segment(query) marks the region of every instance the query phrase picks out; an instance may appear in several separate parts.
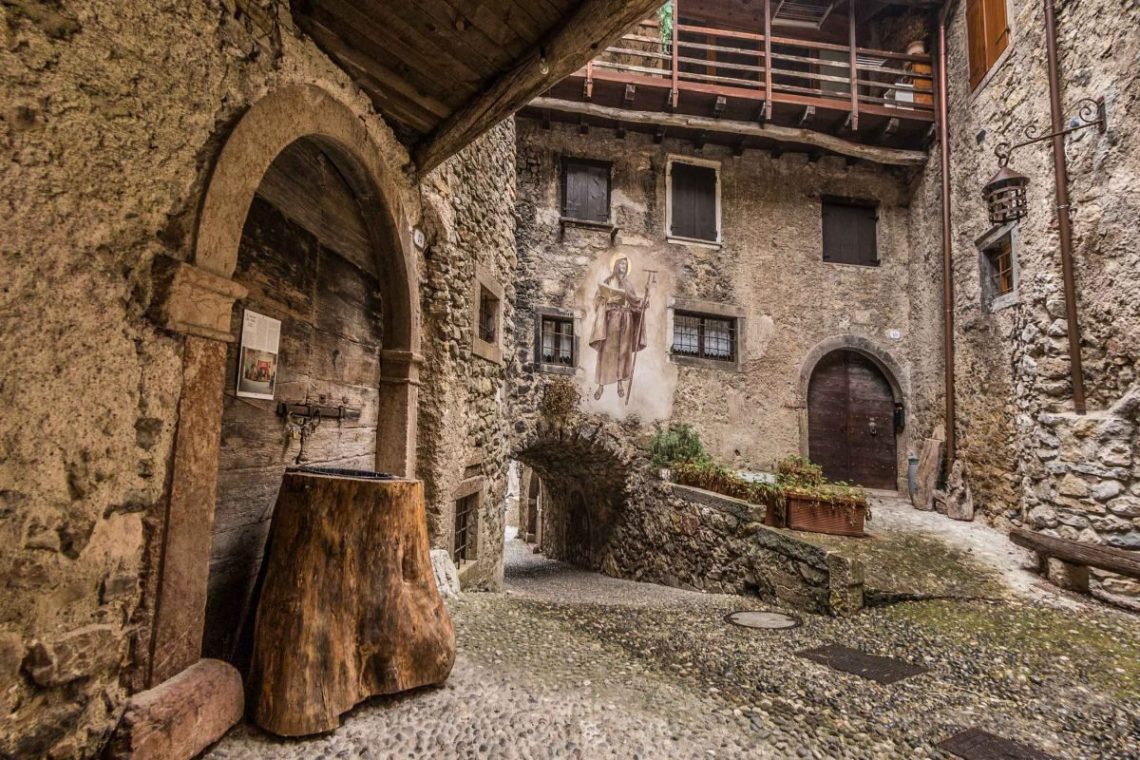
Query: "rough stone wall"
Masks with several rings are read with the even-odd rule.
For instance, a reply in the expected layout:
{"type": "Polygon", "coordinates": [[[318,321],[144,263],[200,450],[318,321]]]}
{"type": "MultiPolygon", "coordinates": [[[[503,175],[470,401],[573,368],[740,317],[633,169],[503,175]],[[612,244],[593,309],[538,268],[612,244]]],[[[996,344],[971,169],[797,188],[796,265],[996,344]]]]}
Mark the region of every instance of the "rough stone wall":
{"type": "MultiPolygon", "coordinates": [[[[927,357],[939,347],[929,321],[937,315],[938,284],[923,267],[912,266],[914,238],[908,205],[915,178],[904,172],[826,157],[812,164],[804,154],[785,154],[781,159],[753,150],[740,157],[713,145],[695,153],[691,144],[667,139],[657,146],[651,136],[632,133],[619,140],[611,130],[593,129],[584,136],[576,128],[554,125],[549,131],[533,120],[518,119],[519,219],[519,268],[516,331],[519,368],[514,402],[519,410],[536,405],[548,377],[534,367],[534,309],[542,306],[574,308],[575,293],[592,263],[614,251],[607,231],[569,227],[560,232],[560,156],[612,161],[612,218],[619,229],[617,243],[625,249],[645,249],[677,283],[671,296],[729,304],[743,308],[743,361],[739,371],[679,364],[670,418],[693,424],[719,460],[744,468],[769,469],[781,457],[801,451],[804,420],[800,370],[810,349],[824,340],[839,337],[863,342],[894,361],[910,416],[907,430],[898,438],[898,476],[904,484],[907,453],[939,422],[940,372],[927,357]],[[723,244],[720,248],[670,243],[665,239],[666,161],[670,153],[720,161],[723,244]],[[881,206],[877,231],[881,265],[867,268],[822,261],[820,198],[823,194],[876,200],[881,206]]],[[[580,336],[579,352],[591,351],[580,336]]]]}
{"type": "Polygon", "coordinates": [[[475,328],[473,321],[479,269],[503,287],[500,341],[506,361],[511,357],[514,294],[515,250],[515,164],[513,120],[507,120],[430,174],[422,183],[428,244],[422,256],[423,352],[425,356],[418,437],[420,476],[425,481],[430,533],[436,548],[452,549],[456,491],[468,478],[484,478],[482,506],[478,516],[478,545],[476,566],[461,573],[465,588],[501,589],[508,446],[504,384],[507,364],[472,353],[475,328]]]}
{"type": "MultiPolygon", "coordinates": [[[[5,275],[0,297],[0,449],[0,571],[5,589],[0,605],[0,756],[65,758],[94,755],[112,730],[128,692],[145,687],[157,561],[160,551],[182,375],[182,338],[160,330],[144,316],[150,300],[150,269],[157,254],[190,261],[202,194],[227,133],[251,104],[284,84],[303,83],[320,86],[358,113],[381,158],[403,182],[399,192],[412,223],[419,223],[421,190],[401,173],[409,157],[364,95],[312,43],[301,37],[272,0],[137,3],[21,0],[0,4],[0,181],[5,197],[0,209],[0,249],[5,275]]],[[[427,377],[421,392],[422,436],[465,437],[468,422],[475,428],[464,446],[502,447],[491,420],[497,409],[501,368],[456,372],[469,319],[460,306],[439,311],[434,300],[450,274],[468,277],[458,258],[478,254],[505,278],[513,255],[511,198],[513,138],[509,124],[433,174],[422,195],[454,210],[437,222],[420,270],[435,286],[425,301],[427,377]],[[431,421],[468,404],[479,411],[447,419],[447,431],[431,421]],[[434,356],[446,344],[448,359],[434,356]]],[[[452,473],[429,462],[420,464],[438,512],[440,480],[452,473]]],[[[491,455],[489,491],[501,493],[501,464],[491,455]]],[[[421,451],[427,460],[444,454],[430,445],[421,451]]],[[[461,301],[467,291],[459,287],[447,297],[461,301]]],[[[491,517],[484,521],[486,530],[502,530],[491,517]]]]}
{"type": "Polygon", "coordinates": [[[762,526],[763,507],[658,479],[646,459],[635,424],[601,420],[589,415],[574,415],[560,419],[542,416],[518,437],[518,457],[541,475],[544,487],[541,547],[545,555],[614,576],[708,592],[758,595],[779,600],[805,610],[825,614],[849,614],[862,608],[862,568],[856,563],[786,532],[762,526]]]}
{"type": "MultiPolygon", "coordinates": [[[[1081,431],[1090,425],[1070,417],[1072,405],[1051,151],[1048,141],[1015,151],[1010,165],[1029,177],[1029,215],[1018,224],[1021,245],[1016,252],[1020,274],[1016,304],[993,313],[984,308],[976,242],[989,228],[980,188],[998,166],[992,150],[999,141],[1017,142],[1031,123],[1047,133],[1050,116],[1042,8],[1040,2],[1013,0],[1009,3],[1011,38],[1006,53],[975,92],[969,88],[965,4],[957,5],[948,32],[953,214],[959,456],[965,461],[977,503],[992,518],[1006,517],[1071,539],[1140,547],[1137,517],[1112,513],[1106,502],[1073,494],[1120,488],[1137,496],[1135,458],[1122,452],[1128,434],[1113,435],[1111,452],[1086,451],[1081,431]]],[[[1094,128],[1067,137],[1078,306],[1089,411],[1096,413],[1111,409],[1137,385],[1136,362],[1140,354],[1140,290],[1136,286],[1140,263],[1140,230],[1136,223],[1140,201],[1140,79],[1134,63],[1140,54],[1140,5],[1095,0],[1057,3],[1062,101],[1066,119],[1076,114],[1078,99],[1105,96],[1110,130],[1103,136],[1094,128]]]]}

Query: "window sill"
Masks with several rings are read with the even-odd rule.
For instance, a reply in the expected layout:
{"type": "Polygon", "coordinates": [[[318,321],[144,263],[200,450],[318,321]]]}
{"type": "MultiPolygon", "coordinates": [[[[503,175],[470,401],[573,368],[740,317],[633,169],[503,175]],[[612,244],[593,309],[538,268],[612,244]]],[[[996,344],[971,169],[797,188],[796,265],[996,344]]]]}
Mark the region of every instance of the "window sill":
{"type": "Polygon", "coordinates": [[[561,217],[559,221],[560,229],[560,234],[564,234],[567,227],[596,230],[596,231],[608,233],[612,243],[615,239],[620,228],[608,221],[603,222],[591,220],[586,220],[569,217],[561,217]]]}
{"type": "Polygon", "coordinates": [[[1019,294],[1016,289],[1008,293],[993,298],[990,303],[988,309],[989,313],[995,313],[1018,305],[1019,301],[1019,294]]]}
{"type": "Polygon", "coordinates": [[[577,371],[577,366],[569,366],[543,363],[539,362],[534,362],[533,367],[534,371],[546,374],[574,376],[577,371]]]}
{"type": "Polygon", "coordinates": [[[670,352],[669,357],[670,361],[680,366],[688,366],[696,368],[709,369],[733,372],[740,372],[741,370],[739,359],[735,359],[730,361],[696,357],[683,355],[670,352]]]}
{"type": "Polygon", "coordinates": [[[846,262],[841,262],[825,260],[822,260],[822,263],[827,265],[845,267],[855,268],[867,270],[873,270],[880,269],[882,261],[881,260],[868,264],[861,264],[846,262]]]}
{"type": "Polygon", "coordinates": [[[996,77],[1000,71],[1009,60],[1014,47],[1014,43],[1011,31],[1011,38],[1005,49],[996,60],[976,86],[970,88],[970,93],[967,99],[968,105],[972,105],[982,94],[994,77],[996,77]]]}
{"type": "Polygon", "coordinates": [[[669,243],[690,246],[695,246],[713,249],[721,249],[724,243],[720,240],[714,241],[674,236],[667,236],[665,240],[669,243]]]}
{"type": "Polygon", "coordinates": [[[477,337],[473,339],[472,351],[473,355],[494,363],[501,365],[504,363],[502,350],[499,345],[485,341],[477,337]]]}

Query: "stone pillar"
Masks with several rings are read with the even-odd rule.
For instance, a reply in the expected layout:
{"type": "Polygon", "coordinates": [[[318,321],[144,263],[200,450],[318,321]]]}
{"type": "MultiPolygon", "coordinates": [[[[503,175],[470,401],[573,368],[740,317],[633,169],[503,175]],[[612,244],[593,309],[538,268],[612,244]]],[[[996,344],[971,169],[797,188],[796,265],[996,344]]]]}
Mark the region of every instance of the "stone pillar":
{"type": "Polygon", "coordinates": [[[246,289],[232,281],[183,262],[162,257],[154,267],[155,295],[149,315],[164,328],[186,335],[183,352],[183,385],[172,465],[172,474],[160,556],[148,683],[151,688],[196,663],[200,659],[216,493],[227,342],[234,340],[229,327],[233,303],[245,295],[246,289]]]}
{"type": "Polygon", "coordinates": [[[419,369],[424,357],[411,351],[393,349],[382,351],[377,443],[376,450],[376,470],[411,479],[415,479],[416,449],[416,433],[419,385],[419,369]]]}

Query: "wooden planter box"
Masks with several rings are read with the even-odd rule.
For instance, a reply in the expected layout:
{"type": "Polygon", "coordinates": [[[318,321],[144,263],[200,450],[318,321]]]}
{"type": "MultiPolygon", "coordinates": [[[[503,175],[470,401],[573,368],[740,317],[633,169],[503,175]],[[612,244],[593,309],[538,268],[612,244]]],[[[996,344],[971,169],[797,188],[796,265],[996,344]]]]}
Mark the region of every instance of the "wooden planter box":
{"type": "Polygon", "coordinates": [[[817,499],[788,493],[786,499],[785,522],[788,529],[829,534],[861,537],[865,536],[864,525],[867,512],[867,505],[854,506],[825,499],[817,499]]]}

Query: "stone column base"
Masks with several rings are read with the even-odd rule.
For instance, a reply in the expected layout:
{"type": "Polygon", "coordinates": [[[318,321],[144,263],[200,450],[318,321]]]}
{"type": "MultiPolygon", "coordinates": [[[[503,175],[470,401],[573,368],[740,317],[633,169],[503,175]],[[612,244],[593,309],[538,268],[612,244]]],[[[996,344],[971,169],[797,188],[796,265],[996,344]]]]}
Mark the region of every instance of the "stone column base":
{"type": "Polygon", "coordinates": [[[220,738],[243,717],[244,695],[241,675],[233,666],[218,660],[203,659],[151,689],[132,696],[111,740],[106,756],[115,760],[190,760],[220,738]]]}

